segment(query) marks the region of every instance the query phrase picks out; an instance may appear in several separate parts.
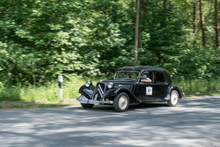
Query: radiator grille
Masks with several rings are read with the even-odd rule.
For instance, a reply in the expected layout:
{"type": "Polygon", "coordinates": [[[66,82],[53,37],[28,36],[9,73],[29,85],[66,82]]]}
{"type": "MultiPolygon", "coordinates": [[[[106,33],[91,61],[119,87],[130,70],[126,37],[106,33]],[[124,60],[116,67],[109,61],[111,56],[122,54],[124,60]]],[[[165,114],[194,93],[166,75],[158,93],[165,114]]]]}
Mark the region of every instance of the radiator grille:
{"type": "Polygon", "coordinates": [[[94,100],[101,100],[102,96],[103,97],[106,90],[106,86],[105,83],[98,82],[100,83],[97,83],[93,97],[94,100]]]}

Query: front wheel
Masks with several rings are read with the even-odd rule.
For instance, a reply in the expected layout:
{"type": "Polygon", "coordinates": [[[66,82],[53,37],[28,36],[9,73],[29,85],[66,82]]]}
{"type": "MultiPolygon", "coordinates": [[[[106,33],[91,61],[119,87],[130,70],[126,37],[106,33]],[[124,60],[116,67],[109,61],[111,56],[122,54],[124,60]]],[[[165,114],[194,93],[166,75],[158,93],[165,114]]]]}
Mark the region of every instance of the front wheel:
{"type": "Polygon", "coordinates": [[[114,99],[113,103],[114,109],[116,112],[123,112],[127,110],[129,106],[130,101],[129,98],[129,97],[126,93],[122,92],[123,93],[118,94],[114,99]]]}
{"type": "Polygon", "coordinates": [[[171,107],[175,107],[177,104],[179,99],[179,95],[178,91],[174,90],[171,92],[170,100],[169,98],[168,105],[171,107]]]}
{"type": "Polygon", "coordinates": [[[85,104],[81,103],[82,107],[85,109],[89,109],[93,107],[95,105],[93,104],[85,104]]]}

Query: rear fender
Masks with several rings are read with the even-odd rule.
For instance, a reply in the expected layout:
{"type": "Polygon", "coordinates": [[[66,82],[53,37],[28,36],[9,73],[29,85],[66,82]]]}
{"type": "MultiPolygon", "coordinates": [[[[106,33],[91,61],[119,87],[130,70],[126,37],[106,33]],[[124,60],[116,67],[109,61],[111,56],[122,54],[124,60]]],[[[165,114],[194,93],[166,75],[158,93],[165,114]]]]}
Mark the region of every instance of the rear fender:
{"type": "Polygon", "coordinates": [[[182,99],[185,95],[183,92],[182,88],[175,85],[173,85],[169,90],[168,94],[170,95],[173,90],[174,90],[178,91],[180,99],[181,97],[182,99]]]}

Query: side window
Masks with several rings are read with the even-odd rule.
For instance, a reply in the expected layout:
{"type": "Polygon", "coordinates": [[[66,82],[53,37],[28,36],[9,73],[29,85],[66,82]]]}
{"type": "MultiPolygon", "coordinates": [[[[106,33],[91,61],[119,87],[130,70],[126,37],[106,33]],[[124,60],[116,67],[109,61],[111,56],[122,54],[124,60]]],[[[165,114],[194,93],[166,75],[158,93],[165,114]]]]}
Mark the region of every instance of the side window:
{"type": "Polygon", "coordinates": [[[157,72],[156,75],[156,82],[165,82],[165,78],[163,73],[161,72],[157,72]]]}
{"type": "Polygon", "coordinates": [[[153,72],[149,71],[151,72],[147,71],[143,71],[145,72],[142,72],[141,77],[141,82],[153,83],[152,82],[154,81],[153,76],[153,72]]]}

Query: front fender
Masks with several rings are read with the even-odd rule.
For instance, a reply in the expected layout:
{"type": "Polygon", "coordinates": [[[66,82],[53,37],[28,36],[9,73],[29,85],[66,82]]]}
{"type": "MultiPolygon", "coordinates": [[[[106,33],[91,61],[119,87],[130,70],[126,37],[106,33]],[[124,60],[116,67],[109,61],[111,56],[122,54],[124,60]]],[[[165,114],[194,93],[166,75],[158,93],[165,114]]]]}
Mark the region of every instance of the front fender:
{"type": "Polygon", "coordinates": [[[82,93],[83,89],[87,89],[92,90],[94,91],[95,87],[94,85],[91,85],[89,88],[84,85],[79,88],[79,93],[82,93]]]}
{"type": "Polygon", "coordinates": [[[124,87],[121,87],[117,88],[114,92],[114,96],[117,96],[119,93],[124,92],[128,94],[130,98],[131,99],[135,101],[136,102],[140,102],[142,101],[138,99],[128,88],[124,87]]]}
{"type": "Polygon", "coordinates": [[[93,85],[88,88],[84,85],[80,87],[79,92],[80,93],[90,99],[92,99],[94,91],[95,86],[93,86],[93,85]]]}

